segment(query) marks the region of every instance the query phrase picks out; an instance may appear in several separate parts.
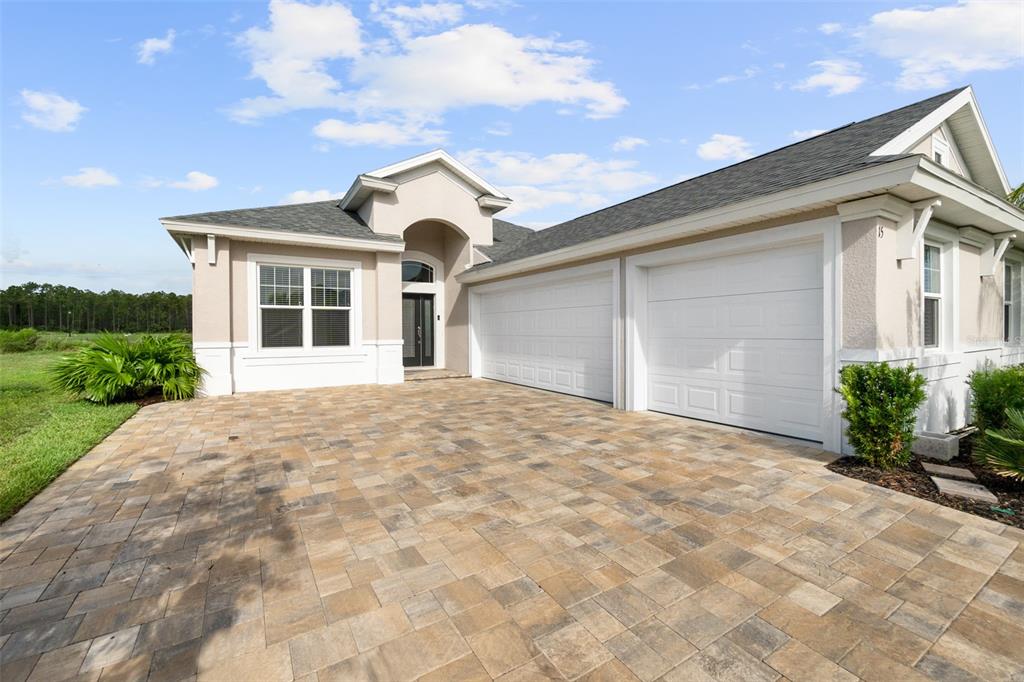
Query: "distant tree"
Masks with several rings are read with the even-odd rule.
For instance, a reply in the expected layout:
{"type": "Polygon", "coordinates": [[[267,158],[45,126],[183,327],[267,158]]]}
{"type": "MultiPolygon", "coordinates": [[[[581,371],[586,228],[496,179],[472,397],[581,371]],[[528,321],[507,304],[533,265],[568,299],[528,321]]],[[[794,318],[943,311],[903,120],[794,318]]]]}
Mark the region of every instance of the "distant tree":
{"type": "Polygon", "coordinates": [[[57,284],[27,282],[0,290],[0,326],[13,329],[31,327],[43,330],[87,332],[150,332],[191,331],[191,296],[159,291],[140,294],[132,294],[114,289],[103,292],[95,292],[57,284]]]}
{"type": "Polygon", "coordinates": [[[1020,208],[1024,208],[1024,182],[1023,182],[1010,192],[1007,196],[1007,200],[1012,204],[1020,208]]]}

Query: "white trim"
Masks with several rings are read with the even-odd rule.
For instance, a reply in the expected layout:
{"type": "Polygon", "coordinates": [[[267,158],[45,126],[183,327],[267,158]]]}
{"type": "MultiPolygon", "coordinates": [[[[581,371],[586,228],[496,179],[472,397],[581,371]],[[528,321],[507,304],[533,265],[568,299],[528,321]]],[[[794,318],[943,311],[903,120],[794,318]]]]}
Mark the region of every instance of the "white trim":
{"type": "Polygon", "coordinates": [[[353,182],[349,189],[339,203],[340,208],[344,210],[353,210],[363,203],[369,196],[376,192],[387,194],[394,193],[398,187],[397,183],[365,175],[359,175],[353,182]]]}
{"type": "Polygon", "coordinates": [[[625,357],[626,379],[626,410],[647,410],[647,364],[644,352],[646,347],[647,273],[651,267],[696,261],[794,244],[821,241],[823,264],[822,280],[823,292],[822,441],[824,449],[838,453],[841,439],[838,401],[834,390],[838,369],[836,321],[839,312],[836,305],[838,280],[835,254],[842,244],[837,242],[839,220],[834,217],[801,222],[741,235],[737,235],[630,256],[626,260],[626,338],[625,357]]]}
{"type": "Polygon", "coordinates": [[[984,142],[1002,186],[1003,194],[1009,193],[1010,187],[976,100],[972,88],[968,87],[870,154],[873,156],[897,155],[905,153],[927,137],[944,122],[963,107],[968,105],[974,116],[984,142]]]}
{"type": "Polygon", "coordinates": [[[795,211],[816,203],[834,201],[841,198],[910,182],[921,160],[917,156],[882,164],[859,171],[774,194],[623,232],[514,261],[461,274],[456,278],[465,284],[482,282],[497,278],[603,255],[611,256],[624,250],[656,245],[661,242],[697,234],[717,231],[730,226],[764,219],[782,213],[795,211]]]}
{"type": "Polygon", "coordinates": [[[483,208],[492,210],[496,212],[508,207],[513,203],[512,200],[504,198],[500,198],[490,195],[482,195],[476,199],[478,204],[481,208],[483,208]]]}
{"type": "Polygon", "coordinates": [[[338,358],[346,356],[364,356],[362,336],[362,313],[364,305],[362,294],[362,264],[357,261],[285,256],[277,254],[262,254],[250,253],[247,257],[247,290],[248,352],[242,356],[247,359],[260,358],[338,358]],[[310,268],[333,268],[351,270],[350,338],[348,347],[312,347],[312,315],[309,278],[304,273],[303,340],[303,348],[280,348],[266,349],[260,347],[259,311],[259,282],[258,265],[273,265],[310,268]]]}
{"type": "Polygon", "coordinates": [[[897,230],[907,235],[905,243],[897,260],[906,260],[916,258],[926,230],[932,217],[935,207],[941,207],[942,203],[940,199],[930,199],[909,205],[913,210],[897,226],[897,230]],[[913,225],[912,229],[905,226],[904,222],[909,222],[913,225]]]}
{"type": "Polygon", "coordinates": [[[595,274],[610,273],[612,280],[612,298],[611,302],[612,314],[612,403],[614,408],[623,409],[622,393],[620,383],[622,350],[623,346],[620,298],[620,258],[616,258],[598,262],[469,287],[469,307],[470,311],[469,340],[470,357],[469,361],[471,376],[478,378],[482,377],[482,352],[477,331],[480,327],[480,297],[487,294],[522,287],[536,286],[547,283],[582,278],[595,274]]]}
{"type": "Polygon", "coordinates": [[[215,265],[217,260],[216,247],[216,236],[213,234],[207,234],[207,261],[209,265],[215,265]]]}
{"type": "Polygon", "coordinates": [[[195,264],[195,259],[193,249],[193,241],[192,237],[187,237],[183,235],[172,235],[171,235],[176,243],[186,256],[190,264],[195,264]]]}
{"type": "Polygon", "coordinates": [[[428,253],[414,250],[402,252],[401,263],[407,260],[414,261],[420,261],[433,268],[434,278],[433,283],[411,283],[401,282],[402,293],[434,294],[434,347],[433,351],[434,359],[433,368],[446,368],[445,328],[446,324],[445,319],[446,303],[444,286],[446,274],[443,261],[428,253]]]}
{"type": "Polygon", "coordinates": [[[361,251],[388,252],[402,252],[404,248],[404,241],[383,241],[355,238],[303,234],[259,228],[249,228],[221,225],[215,225],[162,220],[161,224],[172,234],[178,233],[220,236],[247,241],[293,244],[361,251]]]}
{"type": "Polygon", "coordinates": [[[837,210],[843,222],[850,222],[861,219],[881,217],[897,223],[903,219],[910,207],[909,203],[891,194],[882,194],[862,199],[843,203],[837,205],[837,210]]]}
{"type": "Polygon", "coordinates": [[[481,177],[442,149],[436,149],[389,165],[364,174],[377,178],[384,178],[402,173],[420,166],[435,162],[442,164],[461,176],[463,180],[474,186],[484,194],[488,194],[500,199],[509,199],[509,197],[481,177]]]}

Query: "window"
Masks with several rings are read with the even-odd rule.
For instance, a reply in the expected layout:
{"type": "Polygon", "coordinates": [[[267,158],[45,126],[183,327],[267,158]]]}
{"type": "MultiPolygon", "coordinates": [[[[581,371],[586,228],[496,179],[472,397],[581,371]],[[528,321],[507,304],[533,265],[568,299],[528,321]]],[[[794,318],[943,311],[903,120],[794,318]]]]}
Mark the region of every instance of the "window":
{"type": "Polygon", "coordinates": [[[938,246],[925,244],[924,251],[922,279],[923,285],[923,345],[927,348],[934,348],[939,347],[941,340],[941,311],[942,305],[941,266],[941,250],[938,246]]]}
{"type": "Polygon", "coordinates": [[[1022,289],[1022,266],[1020,262],[1004,262],[1004,268],[1003,309],[1004,313],[1003,320],[1003,337],[1005,342],[1015,344],[1021,344],[1023,331],[1022,326],[1022,304],[1024,297],[1024,289],[1022,289]]]}
{"type": "Polygon", "coordinates": [[[408,283],[430,283],[434,282],[434,271],[431,266],[421,262],[409,260],[402,262],[402,281],[408,283]]]}
{"type": "Polygon", "coordinates": [[[260,348],[294,348],[351,346],[352,270],[344,269],[260,264],[258,268],[259,296],[259,325],[260,348]]]}
{"type": "Polygon", "coordinates": [[[936,136],[932,138],[933,157],[934,161],[949,168],[950,150],[948,143],[940,137],[936,136]]]}
{"type": "Polygon", "coordinates": [[[303,343],[303,268],[295,267],[261,265],[259,269],[261,336],[261,347],[268,348],[302,347],[303,343]]]}
{"type": "Polygon", "coordinates": [[[313,346],[348,346],[350,339],[351,273],[346,270],[310,268],[313,339],[313,346]]]}

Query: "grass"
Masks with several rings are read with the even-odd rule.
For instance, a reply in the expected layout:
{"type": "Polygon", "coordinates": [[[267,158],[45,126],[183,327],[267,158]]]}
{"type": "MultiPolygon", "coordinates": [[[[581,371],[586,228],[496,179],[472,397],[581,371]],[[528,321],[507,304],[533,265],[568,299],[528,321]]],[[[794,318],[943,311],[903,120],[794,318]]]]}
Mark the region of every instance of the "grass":
{"type": "MultiPolygon", "coordinates": [[[[8,518],[68,467],[113,431],[139,409],[135,403],[127,403],[101,406],[67,396],[51,385],[46,371],[65,351],[33,351],[16,354],[0,354],[0,521],[8,518]]],[[[76,340],[87,335],[74,335],[76,340]]]]}

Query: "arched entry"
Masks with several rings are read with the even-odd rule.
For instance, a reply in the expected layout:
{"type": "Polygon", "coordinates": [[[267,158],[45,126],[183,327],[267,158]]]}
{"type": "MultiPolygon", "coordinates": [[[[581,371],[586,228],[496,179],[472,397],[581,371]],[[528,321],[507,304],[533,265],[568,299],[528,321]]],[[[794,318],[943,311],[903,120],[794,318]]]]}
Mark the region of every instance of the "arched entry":
{"type": "Polygon", "coordinates": [[[445,309],[444,290],[444,263],[439,259],[422,251],[405,251],[402,257],[402,317],[403,339],[403,366],[408,367],[423,367],[444,368],[445,348],[443,313],[445,309]]]}

